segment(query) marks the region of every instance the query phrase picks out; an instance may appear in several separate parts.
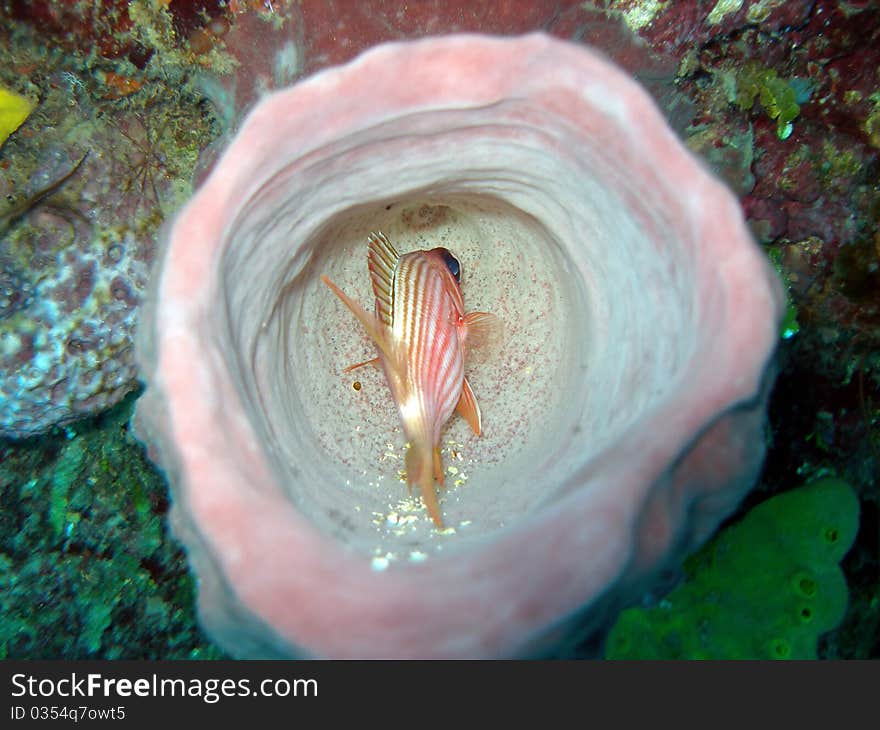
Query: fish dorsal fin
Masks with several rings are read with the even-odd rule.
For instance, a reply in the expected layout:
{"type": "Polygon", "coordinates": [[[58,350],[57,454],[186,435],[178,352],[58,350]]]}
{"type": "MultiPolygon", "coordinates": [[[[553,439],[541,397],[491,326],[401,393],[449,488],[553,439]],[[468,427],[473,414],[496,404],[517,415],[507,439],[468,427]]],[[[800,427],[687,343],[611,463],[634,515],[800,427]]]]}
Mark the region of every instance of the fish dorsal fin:
{"type": "Polygon", "coordinates": [[[399,254],[383,233],[371,232],[368,239],[369,246],[368,259],[368,266],[371,278],[372,286],[376,302],[376,314],[380,322],[390,327],[393,323],[393,282],[399,258],[399,254]]]}

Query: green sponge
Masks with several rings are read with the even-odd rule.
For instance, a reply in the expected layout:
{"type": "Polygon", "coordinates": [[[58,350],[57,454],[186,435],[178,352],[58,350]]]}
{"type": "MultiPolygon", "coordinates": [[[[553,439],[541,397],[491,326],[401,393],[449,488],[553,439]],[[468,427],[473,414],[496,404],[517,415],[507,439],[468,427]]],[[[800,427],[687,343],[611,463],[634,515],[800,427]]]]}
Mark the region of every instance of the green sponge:
{"type": "Polygon", "coordinates": [[[818,637],[841,623],[847,607],[848,589],[838,563],[853,544],[859,523],[859,500],[850,485],[836,478],[824,478],[772,498],[752,509],[740,522],[724,530],[684,563],[688,579],[655,607],[625,609],[610,632],[606,642],[606,658],[721,659],[816,659],[818,637]]]}

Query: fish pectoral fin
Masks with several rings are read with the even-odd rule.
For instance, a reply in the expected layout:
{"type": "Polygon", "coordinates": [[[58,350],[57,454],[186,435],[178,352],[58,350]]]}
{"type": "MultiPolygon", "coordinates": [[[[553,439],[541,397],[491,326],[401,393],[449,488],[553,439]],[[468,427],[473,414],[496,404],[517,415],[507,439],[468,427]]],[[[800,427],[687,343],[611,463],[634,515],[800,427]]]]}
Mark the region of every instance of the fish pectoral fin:
{"type": "Polygon", "coordinates": [[[434,450],[425,443],[413,442],[406,453],[405,462],[407,481],[409,485],[418,484],[424,504],[429,515],[437,528],[444,528],[434,483],[434,474],[433,470],[434,456],[434,450]]]}
{"type": "Polygon", "coordinates": [[[481,433],[481,412],[473,392],[466,377],[463,382],[462,391],[456,409],[457,413],[463,417],[471,427],[474,433],[479,436],[481,433]]]}
{"type": "Polygon", "coordinates": [[[365,366],[381,366],[381,359],[378,357],[369,360],[357,363],[347,367],[343,371],[347,373],[365,366]]]}
{"type": "Polygon", "coordinates": [[[500,318],[490,313],[482,312],[472,312],[464,316],[462,326],[462,332],[465,350],[469,354],[473,352],[479,352],[484,359],[493,355],[503,346],[504,334],[504,324],[500,318]]]}

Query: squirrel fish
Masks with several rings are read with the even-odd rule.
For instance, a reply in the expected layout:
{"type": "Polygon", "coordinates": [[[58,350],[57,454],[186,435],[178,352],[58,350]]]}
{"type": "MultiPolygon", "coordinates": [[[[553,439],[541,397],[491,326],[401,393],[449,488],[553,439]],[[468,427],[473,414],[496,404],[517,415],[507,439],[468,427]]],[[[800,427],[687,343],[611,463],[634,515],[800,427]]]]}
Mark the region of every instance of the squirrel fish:
{"type": "Polygon", "coordinates": [[[465,313],[460,283],[462,268],[457,258],[445,248],[415,251],[400,255],[383,233],[370,233],[368,240],[368,265],[375,301],[375,313],[371,314],[344,293],[325,275],[322,280],[358,319],[378,349],[378,357],[349,367],[347,371],[369,364],[377,364],[382,367],[398,410],[404,432],[409,445],[404,462],[408,486],[418,485],[428,513],[437,527],[444,527],[434,482],[443,486],[444,478],[440,446],[440,431],[455,410],[462,415],[478,436],[482,429],[480,408],[464,373],[466,349],[497,339],[502,329],[501,321],[494,315],[482,312],[465,313]]]}

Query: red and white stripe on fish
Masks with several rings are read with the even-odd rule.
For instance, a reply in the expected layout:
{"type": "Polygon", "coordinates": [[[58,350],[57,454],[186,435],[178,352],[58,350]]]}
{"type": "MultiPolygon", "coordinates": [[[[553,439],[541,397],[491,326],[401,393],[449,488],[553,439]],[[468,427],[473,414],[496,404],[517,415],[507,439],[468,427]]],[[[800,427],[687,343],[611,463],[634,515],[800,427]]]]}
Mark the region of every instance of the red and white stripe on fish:
{"type": "Polygon", "coordinates": [[[408,485],[418,484],[429,515],[439,528],[443,525],[434,485],[435,481],[444,484],[439,434],[454,410],[458,410],[478,436],[482,430],[480,409],[464,373],[466,348],[498,338],[501,330],[500,320],[492,314],[476,312],[465,315],[460,283],[461,265],[454,255],[445,248],[414,251],[401,256],[382,233],[371,233],[368,239],[368,264],[375,301],[375,314],[371,315],[324,276],[323,280],[360,321],[380,351],[377,358],[351,366],[347,370],[374,363],[381,365],[398,409],[405,435],[410,445],[405,459],[408,485]]]}

